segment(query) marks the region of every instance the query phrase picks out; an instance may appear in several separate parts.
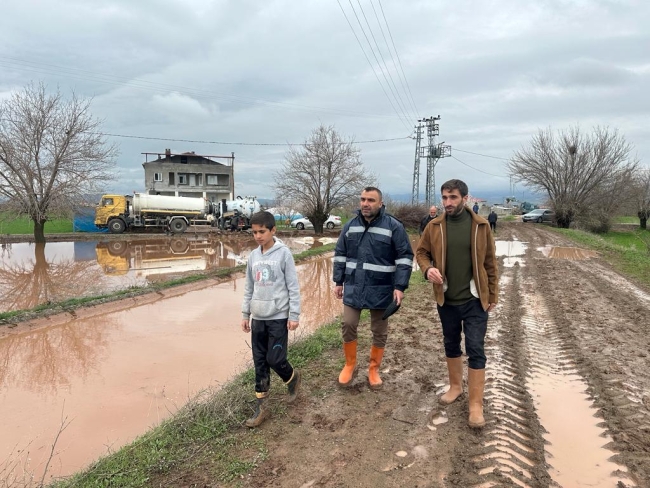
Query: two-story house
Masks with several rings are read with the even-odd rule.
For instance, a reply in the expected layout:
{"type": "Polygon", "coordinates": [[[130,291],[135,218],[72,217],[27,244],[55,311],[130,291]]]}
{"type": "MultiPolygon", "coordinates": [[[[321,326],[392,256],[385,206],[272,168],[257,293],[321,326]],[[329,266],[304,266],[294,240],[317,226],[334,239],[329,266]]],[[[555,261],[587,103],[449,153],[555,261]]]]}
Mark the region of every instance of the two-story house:
{"type": "Polygon", "coordinates": [[[141,153],[146,156],[143,164],[145,175],[145,186],[148,194],[156,194],[172,196],[199,197],[215,202],[223,199],[232,200],[234,196],[234,152],[229,156],[219,156],[199,155],[194,152],[176,154],[166,149],[164,155],[160,153],[141,153]],[[157,155],[157,159],[149,161],[148,158],[157,155]]]}

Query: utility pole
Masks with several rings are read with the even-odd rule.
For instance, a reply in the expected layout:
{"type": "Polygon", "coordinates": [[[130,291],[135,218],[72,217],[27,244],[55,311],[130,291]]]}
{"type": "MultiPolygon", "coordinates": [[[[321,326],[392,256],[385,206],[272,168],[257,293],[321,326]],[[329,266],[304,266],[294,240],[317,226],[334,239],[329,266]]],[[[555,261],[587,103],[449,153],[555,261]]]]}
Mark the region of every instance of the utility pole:
{"type": "Polygon", "coordinates": [[[416,128],[416,153],[414,170],[412,199],[411,203],[415,204],[419,203],[419,174],[420,158],[426,157],[427,161],[426,182],[426,204],[429,206],[435,204],[436,186],[435,179],[435,167],[440,158],[451,156],[451,146],[436,142],[435,138],[439,135],[439,125],[440,115],[436,117],[432,117],[420,119],[416,128]],[[421,142],[423,128],[422,123],[426,124],[427,144],[423,146],[421,142]]]}
{"type": "Polygon", "coordinates": [[[416,132],[416,141],[415,158],[413,176],[412,195],[411,200],[411,204],[415,205],[419,203],[419,188],[420,166],[420,152],[422,131],[422,127],[421,120],[418,120],[418,124],[415,128],[416,132]]]}

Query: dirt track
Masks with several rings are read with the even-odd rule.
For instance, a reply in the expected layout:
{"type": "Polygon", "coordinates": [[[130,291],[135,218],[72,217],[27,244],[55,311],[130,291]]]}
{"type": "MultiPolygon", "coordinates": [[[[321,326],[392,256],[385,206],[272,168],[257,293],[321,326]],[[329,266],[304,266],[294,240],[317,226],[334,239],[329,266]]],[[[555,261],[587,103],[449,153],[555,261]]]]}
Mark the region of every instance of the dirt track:
{"type": "MultiPolygon", "coordinates": [[[[466,427],[467,395],[442,411],[436,399],[446,381],[441,334],[428,283],[408,290],[405,305],[391,320],[389,340],[382,369],[385,386],[382,392],[371,392],[365,385],[368,343],[367,326],[361,326],[360,351],[361,373],[350,390],[339,390],[335,384],[343,355],[338,352],[305,372],[305,396],[296,408],[285,408],[279,397],[274,418],[252,436],[262,436],[268,447],[268,457],[249,477],[237,481],[251,487],[366,487],[521,486],[532,487],[563,486],[650,486],[650,334],[650,296],[611,270],[607,263],[597,257],[579,260],[584,254],[564,250],[566,259],[546,258],[540,247],[573,245],[536,224],[511,223],[499,226],[498,241],[518,240],[528,243],[524,256],[500,259],[500,304],[489,320],[487,385],[486,390],[486,428],[475,432],[466,427]],[[566,452],[555,450],[568,434],[546,426],[577,414],[602,432],[593,445],[566,452]],[[592,407],[583,411],[560,398],[544,403],[544,394],[576,387],[592,407]],[[607,457],[613,453],[616,464],[589,466],[589,448],[607,457]],[[585,469],[584,481],[558,483],[567,472],[585,469]],[[585,479],[598,469],[607,469],[607,476],[594,485],[585,479]],[[551,378],[561,382],[546,392],[534,389],[551,378]]],[[[192,484],[198,480],[190,475],[183,480],[190,486],[223,486],[208,483],[192,484]]]]}

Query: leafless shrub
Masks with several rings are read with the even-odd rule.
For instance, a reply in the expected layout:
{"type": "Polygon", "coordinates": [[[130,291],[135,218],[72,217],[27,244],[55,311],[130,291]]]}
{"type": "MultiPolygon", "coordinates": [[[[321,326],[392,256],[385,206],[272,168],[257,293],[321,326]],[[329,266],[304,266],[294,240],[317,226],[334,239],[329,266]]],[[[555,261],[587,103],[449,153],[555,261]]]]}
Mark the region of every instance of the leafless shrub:
{"type": "Polygon", "coordinates": [[[6,207],[15,215],[27,215],[34,223],[34,234],[36,242],[44,242],[44,226],[46,221],[55,216],[69,216],[73,210],[85,202],[89,194],[99,193],[107,181],[114,179],[113,167],[117,149],[105,141],[105,136],[99,132],[100,122],[89,115],[90,101],[81,99],[73,94],[71,100],[64,100],[58,92],[52,95],[47,94],[45,86],[28,85],[22,92],[14,93],[12,97],[0,103],[0,195],[5,201],[6,207]]]}
{"type": "Polygon", "coordinates": [[[611,216],[621,202],[621,198],[605,198],[612,190],[626,187],[637,166],[637,162],[629,157],[633,147],[615,130],[596,127],[590,135],[583,134],[577,126],[555,134],[549,129],[539,131],[532,139],[528,146],[516,152],[508,165],[509,172],[518,181],[523,182],[534,190],[548,195],[555,213],[558,226],[568,228],[575,219],[586,218],[596,221],[596,227],[604,228],[608,225],[604,220],[605,216],[611,216]]]}
{"type": "Polygon", "coordinates": [[[322,125],[315,129],[303,145],[291,147],[285,157],[285,162],[282,168],[274,177],[277,200],[288,199],[298,203],[298,208],[313,224],[316,233],[322,233],[324,223],[333,208],[343,206],[358,198],[363,188],[374,183],[374,177],[364,169],[361,159],[360,150],[355,147],[352,141],[345,140],[332,126],[327,127],[322,125]]]}

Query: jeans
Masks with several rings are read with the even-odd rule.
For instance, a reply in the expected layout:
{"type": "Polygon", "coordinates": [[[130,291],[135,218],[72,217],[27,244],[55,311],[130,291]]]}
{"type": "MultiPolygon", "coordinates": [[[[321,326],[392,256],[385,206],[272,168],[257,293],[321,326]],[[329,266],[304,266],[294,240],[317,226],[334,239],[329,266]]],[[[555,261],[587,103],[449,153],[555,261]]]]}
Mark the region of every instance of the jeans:
{"type": "Polygon", "coordinates": [[[251,319],[251,332],[252,350],[255,372],[255,393],[265,393],[269,391],[270,385],[270,370],[273,369],[285,383],[291,379],[293,372],[293,368],[287,360],[288,331],[287,326],[288,319],[266,320],[251,319]]]}
{"type": "Polygon", "coordinates": [[[465,333],[465,349],[468,356],[468,366],[473,369],[484,369],[486,362],[484,347],[484,341],[487,330],[488,312],[484,311],[479,299],[473,299],[461,305],[445,305],[437,307],[442,325],[446,358],[456,358],[462,356],[461,343],[461,331],[465,333]]]}

